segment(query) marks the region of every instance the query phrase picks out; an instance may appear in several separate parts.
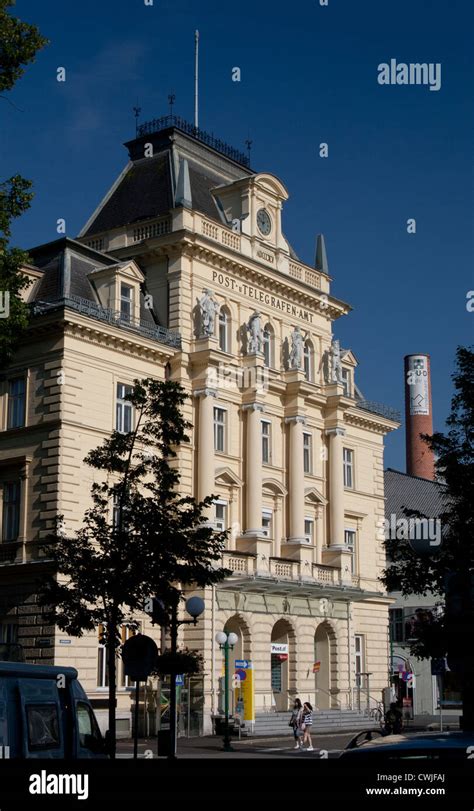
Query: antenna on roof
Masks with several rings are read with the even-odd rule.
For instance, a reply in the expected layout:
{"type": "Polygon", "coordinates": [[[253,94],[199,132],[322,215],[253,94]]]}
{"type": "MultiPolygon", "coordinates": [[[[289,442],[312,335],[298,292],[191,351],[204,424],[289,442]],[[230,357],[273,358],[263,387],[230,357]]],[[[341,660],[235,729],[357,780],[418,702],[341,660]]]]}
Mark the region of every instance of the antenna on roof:
{"type": "Polygon", "coordinates": [[[197,130],[199,128],[198,109],[198,69],[199,47],[199,32],[197,29],[195,32],[195,88],[194,95],[195,99],[194,114],[194,125],[197,130]]]}
{"type": "Polygon", "coordinates": [[[136,122],[136,137],[138,137],[138,120],[141,110],[141,108],[137,106],[136,105],[133,109],[136,122]]]}
{"type": "Polygon", "coordinates": [[[173,106],[176,98],[175,94],[169,94],[168,97],[168,101],[170,108],[170,116],[172,116],[173,112],[173,106]]]}
{"type": "Polygon", "coordinates": [[[252,148],[253,141],[248,138],[245,142],[245,143],[247,147],[248,155],[249,165],[250,167],[251,146],[252,148]]]}

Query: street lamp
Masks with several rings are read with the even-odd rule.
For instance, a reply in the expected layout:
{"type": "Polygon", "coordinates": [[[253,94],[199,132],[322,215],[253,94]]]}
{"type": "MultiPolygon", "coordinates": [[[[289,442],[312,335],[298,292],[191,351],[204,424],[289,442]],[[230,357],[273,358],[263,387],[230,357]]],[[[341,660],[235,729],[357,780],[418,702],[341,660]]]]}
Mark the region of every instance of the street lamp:
{"type": "MultiPolygon", "coordinates": [[[[186,611],[193,618],[186,620],[178,620],[178,615],[179,595],[176,595],[176,599],[172,607],[170,621],[170,632],[171,650],[173,654],[177,654],[177,646],[178,630],[179,626],[186,624],[192,624],[196,625],[198,617],[203,613],[205,606],[204,602],[201,598],[196,596],[189,598],[186,602],[186,611]]],[[[176,758],[177,740],[177,728],[176,681],[176,673],[171,674],[170,697],[170,753],[169,757],[172,759],[176,758]]]]}
{"type": "Polygon", "coordinates": [[[238,635],[232,632],[228,634],[222,631],[216,633],[215,639],[219,645],[220,649],[224,651],[225,668],[224,689],[225,727],[225,732],[223,744],[224,751],[233,751],[230,741],[229,730],[229,650],[232,650],[238,641],[238,635]]]}

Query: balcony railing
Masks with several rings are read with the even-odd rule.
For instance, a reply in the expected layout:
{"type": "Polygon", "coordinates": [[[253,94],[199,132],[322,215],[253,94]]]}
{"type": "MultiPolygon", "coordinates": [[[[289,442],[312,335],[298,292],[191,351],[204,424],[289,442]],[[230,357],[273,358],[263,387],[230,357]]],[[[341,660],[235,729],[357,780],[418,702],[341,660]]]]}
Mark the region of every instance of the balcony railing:
{"type": "Polygon", "coordinates": [[[67,307],[87,316],[136,333],[144,337],[170,346],[179,349],[181,345],[181,336],[177,333],[171,331],[164,327],[156,325],[151,325],[147,322],[132,318],[126,318],[118,311],[102,307],[94,302],[77,296],[67,297],[48,302],[38,301],[33,303],[32,308],[33,315],[43,314],[61,307],[67,307]]]}
{"type": "Polygon", "coordinates": [[[396,422],[401,422],[401,416],[400,411],[384,404],[368,400],[359,400],[355,403],[357,407],[377,415],[396,422]]]}
{"type": "Polygon", "coordinates": [[[229,158],[247,167],[251,166],[250,165],[249,157],[244,153],[232,147],[223,141],[208,133],[196,127],[192,124],[179,116],[173,115],[167,115],[159,118],[151,120],[139,126],[137,132],[137,136],[140,137],[153,134],[171,127],[175,127],[180,130],[214,149],[229,158]]]}
{"type": "MultiPolygon", "coordinates": [[[[340,579],[340,570],[336,567],[318,564],[313,564],[311,570],[306,567],[299,561],[292,561],[275,558],[270,558],[268,572],[270,576],[282,581],[301,582],[302,576],[306,582],[314,580],[315,584],[324,584],[339,585],[340,579]]],[[[231,570],[235,576],[246,575],[252,577],[256,574],[257,570],[256,558],[251,555],[239,553],[238,551],[226,551],[223,556],[222,566],[231,570]]]]}

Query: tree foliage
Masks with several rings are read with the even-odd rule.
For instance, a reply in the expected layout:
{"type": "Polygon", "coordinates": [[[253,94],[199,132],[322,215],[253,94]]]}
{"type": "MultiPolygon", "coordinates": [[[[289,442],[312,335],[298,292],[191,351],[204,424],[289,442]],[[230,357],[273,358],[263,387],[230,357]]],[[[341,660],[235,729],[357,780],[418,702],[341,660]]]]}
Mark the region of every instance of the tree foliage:
{"type": "MultiPolygon", "coordinates": [[[[6,366],[28,321],[28,309],[20,297],[20,293],[29,283],[25,275],[21,273],[21,267],[28,262],[28,255],[23,251],[16,248],[9,248],[12,221],[29,208],[32,199],[31,182],[16,174],[0,184],[0,305],[3,312],[0,321],[0,370],[6,366]]],[[[10,15],[9,11],[15,4],[9,0],[0,0],[0,92],[10,91],[25,71],[25,66],[33,61],[38,50],[46,46],[47,42],[36,27],[10,15]]],[[[0,96],[5,101],[7,96],[0,96]]]]}
{"type": "MultiPolygon", "coordinates": [[[[141,612],[150,596],[158,596],[166,608],[174,605],[183,596],[185,587],[199,588],[218,582],[231,573],[220,566],[227,532],[217,532],[206,522],[204,513],[215,497],[211,494],[200,503],[180,492],[180,477],[176,464],[176,448],[189,441],[189,425],[182,416],[182,407],[186,398],[183,388],[175,382],[148,379],[136,382],[128,399],[134,407],[135,429],[125,434],[115,431],[85,458],[86,464],[100,472],[103,480],[94,482],[91,487],[92,505],[86,512],[83,525],[72,537],[67,537],[61,527],[61,518],[47,543],[46,551],[58,574],[42,586],[40,602],[51,607],[50,618],[61,629],[76,637],[104,625],[103,641],[109,650],[110,701],[114,703],[111,670],[115,665],[115,652],[120,643],[119,626],[130,621],[137,612],[141,612]]],[[[109,714],[109,724],[114,728],[114,721],[109,714]]]]}

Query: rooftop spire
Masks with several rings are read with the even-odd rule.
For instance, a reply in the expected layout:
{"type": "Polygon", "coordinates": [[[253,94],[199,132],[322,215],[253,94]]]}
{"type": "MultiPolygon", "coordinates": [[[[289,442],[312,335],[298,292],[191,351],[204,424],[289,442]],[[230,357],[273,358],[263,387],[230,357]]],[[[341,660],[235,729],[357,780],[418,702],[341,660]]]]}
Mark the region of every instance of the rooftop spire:
{"type": "Polygon", "coordinates": [[[175,198],[175,206],[183,206],[188,208],[192,208],[192,201],[191,186],[190,182],[188,161],[184,158],[180,163],[177,184],[175,198]]]}
{"type": "Polygon", "coordinates": [[[329,273],[326,250],[325,244],[324,235],[320,234],[317,237],[316,247],[315,268],[321,271],[326,274],[330,274],[329,273]]]}

